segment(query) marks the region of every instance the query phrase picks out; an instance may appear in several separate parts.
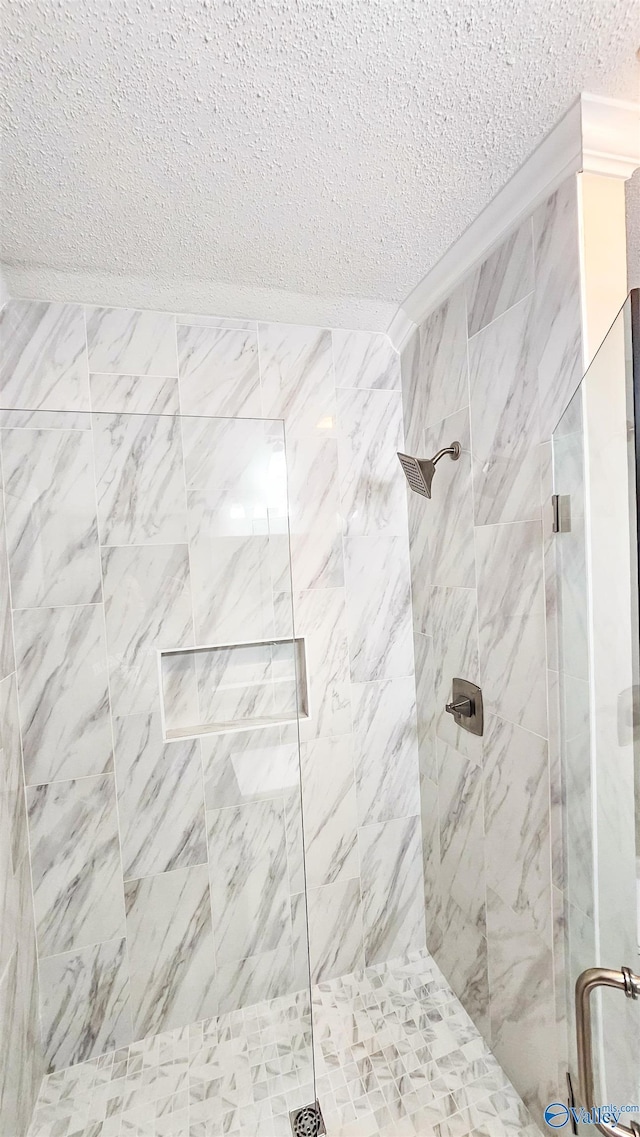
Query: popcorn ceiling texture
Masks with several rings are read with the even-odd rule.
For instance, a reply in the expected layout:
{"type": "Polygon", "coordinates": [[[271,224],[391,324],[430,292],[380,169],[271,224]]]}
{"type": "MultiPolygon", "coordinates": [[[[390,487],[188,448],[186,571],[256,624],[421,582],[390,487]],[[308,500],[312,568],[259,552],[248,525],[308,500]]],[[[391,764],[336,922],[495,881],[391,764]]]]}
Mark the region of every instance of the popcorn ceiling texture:
{"type": "Polygon", "coordinates": [[[491,4],[484,0],[129,0],[3,0],[4,260],[24,272],[30,295],[56,288],[55,269],[88,281],[82,299],[88,301],[113,277],[158,281],[168,294],[182,288],[220,304],[231,285],[227,306],[238,314],[297,319],[296,296],[311,321],[311,297],[353,298],[354,321],[383,321],[514,171],[581,91],[635,99],[639,91],[635,0],[531,0],[526,4],[491,4]],[[280,290],[287,292],[285,313],[266,302],[280,290]]]}

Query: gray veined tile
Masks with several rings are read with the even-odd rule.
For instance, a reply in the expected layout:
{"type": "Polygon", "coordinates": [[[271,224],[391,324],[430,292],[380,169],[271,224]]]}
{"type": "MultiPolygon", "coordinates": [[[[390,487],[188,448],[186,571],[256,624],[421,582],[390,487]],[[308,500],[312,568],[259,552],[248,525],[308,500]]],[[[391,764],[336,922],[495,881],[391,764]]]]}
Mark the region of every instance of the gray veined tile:
{"type": "Polygon", "coordinates": [[[158,415],[94,414],[93,431],[99,530],[102,545],[163,544],[185,542],[187,538],[186,504],[180,420],[176,417],[158,415]]]}
{"type": "Polygon", "coordinates": [[[86,312],[89,371],[115,374],[177,376],[176,341],[176,330],[175,317],[167,313],[120,308],[88,308],[86,312]]]}
{"type": "Polygon", "coordinates": [[[273,594],[269,554],[270,540],[267,535],[215,536],[215,522],[216,502],[212,503],[214,518],[210,518],[208,494],[197,491],[188,493],[188,514],[190,534],[190,555],[196,636],[200,644],[207,644],[266,639],[274,633],[273,594]]]}
{"type": "Polygon", "coordinates": [[[2,432],[2,450],[5,490],[7,541],[14,608],[93,603],[100,599],[99,555],[93,480],[93,455],[90,435],[83,431],[33,431],[12,430],[2,432]]]}
{"type": "Polygon", "coordinates": [[[194,415],[261,417],[261,406],[257,338],[256,331],[186,325],[179,325],[177,331],[181,406],[183,414],[194,415]]]}
{"type": "Polygon", "coordinates": [[[360,880],[356,877],[309,890],[308,898],[309,914],[309,950],[311,965],[311,978],[313,983],[320,983],[349,974],[364,967],[364,960],[360,880]]]}
{"type": "Polygon", "coordinates": [[[338,389],[337,396],[341,505],[345,535],[360,536],[380,534],[403,536],[406,532],[406,496],[405,481],[396,454],[404,448],[401,396],[399,392],[351,390],[338,389]]]}
{"type": "Polygon", "coordinates": [[[101,605],[33,609],[14,612],[14,622],[24,765],[26,783],[31,785],[108,772],[112,766],[112,742],[110,718],[104,617],[101,605]]]}
{"type": "MultiPolygon", "coordinates": [[[[340,487],[338,463],[338,445],[336,439],[319,434],[290,440],[287,445],[287,477],[289,496],[289,519],[291,550],[291,571],[296,589],[343,587],[344,583],[342,540],[343,527],[340,512],[340,487]]],[[[289,571],[288,560],[284,570],[289,571]]]]}
{"type": "Polygon", "coordinates": [[[219,536],[263,535],[277,531],[274,527],[287,516],[287,464],[284,451],[284,431],[282,423],[255,419],[225,419],[193,418],[186,416],[182,420],[182,427],[186,482],[188,491],[199,491],[199,500],[206,502],[208,526],[212,535],[219,536]]]}
{"type": "Polygon", "coordinates": [[[433,651],[433,676],[435,711],[435,726],[437,738],[478,764],[482,761],[481,740],[459,727],[451,715],[446,713],[445,708],[451,697],[451,685],[453,677],[461,677],[475,683],[481,684],[478,651],[476,593],[474,589],[448,588],[432,588],[428,612],[428,630],[432,633],[433,651]]]}
{"type": "Polygon", "coordinates": [[[531,218],[527,220],[511,234],[472,274],[466,282],[468,333],[470,337],[534,290],[533,240],[531,218]]]}
{"type": "Polygon", "coordinates": [[[248,731],[224,734],[200,740],[204,777],[206,805],[209,810],[242,804],[265,797],[272,797],[299,792],[300,772],[297,739],[288,737],[286,729],[277,725],[248,731]]]}
{"type": "Polygon", "coordinates": [[[353,742],[350,734],[338,737],[317,739],[301,744],[301,766],[306,875],[310,887],[331,883],[336,880],[349,878],[358,875],[357,811],[353,759],[353,742]]]}
{"type": "Polygon", "coordinates": [[[428,425],[438,422],[468,404],[467,333],[466,308],[464,286],[460,286],[441,306],[426,319],[420,327],[420,355],[418,383],[423,387],[423,424],[428,425]]]}
{"type": "Polygon", "coordinates": [[[15,661],[12,628],[12,617],[10,583],[9,573],[4,505],[4,495],[0,493],[0,681],[15,670],[15,661]]]}
{"type": "Polygon", "coordinates": [[[451,898],[472,924],[484,931],[485,923],[485,865],[482,784],[482,772],[481,768],[446,744],[438,740],[438,798],[439,820],[440,878],[443,902],[451,898]]]}
{"type": "Polygon", "coordinates": [[[89,410],[89,391],[84,316],[84,310],[80,305],[12,299],[4,307],[0,316],[0,336],[2,360],[0,367],[0,400],[4,407],[89,410]]]}
{"type": "Polygon", "coordinates": [[[159,709],[159,688],[156,649],[188,646],[193,643],[193,628],[187,545],[113,547],[103,550],[103,580],[112,710],[116,716],[151,712],[159,709]]]}
{"type": "Polygon", "coordinates": [[[400,356],[402,400],[404,427],[404,449],[414,455],[418,455],[422,448],[422,441],[424,426],[424,405],[425,391],[420,370],[421,354],[421,337],[419,329],[415,329],[400,356]]]}
{"type": "Polygon", "coordinates": [[[347,621],[344,589],[316,589],[294,594],[294,606],[296,635],[306,637],[307,667],[310,692],[310,718],[300,722],[300,737],[304,741],[310,738],[342,735],[351,732],[351,717],[349,675],[349,656],[347,636],[347,621]]]}
{"type": "Polygon", "coordinates": [[[247,320],[221,316],[216,316],[204,314],[188,314],[177,314],[176,319],[178,324],[182,324],[218,328],[227,328],[241,330],[257,330],[257,320],[247,320]]]}
{"type": "Polygon", "coordinates": [[[96,413],[105,412],[115,414],[157,414],[174,415],[180,412],[177,376],[97,374],[91,374],[89,378],[92,411],[96,413]]]}
{"type": "Polygon", "coordinates": [[[414,815],[420,810],[416,712],[416,693],[414,677],[409,677],[364,684],[352,684],[353,746],[356,776],[356,788],[359,824],[363,825],[414,815]]]}
{"type": "Polygon", "coordinates": [[[10,861],[13,873],[17,872],[19,864],[28,852],[26,811],[23,787],[23,769],[16,678],[15,674],[10,674],[0,684],[0,744],[1,750],[0,791],[4,798],[4,809],[8,827],[5,835],[9,844],[10,861]]]}
{"type": "Polygon", "coordinates": [[[540,495],[538,446],[540,438],[536,373],[531,328],[533,299],[529,296],[469,340],[469,355],[475,520],[477,525],[534,519],[540,517],[540,495]]]}
{"type": "Polygon", "coordinates": [[[552,936],[551,913],[551,873],[548,758],[546,740],[493,716],[489,716],[483,741],[484,753],[484,786],[487,874],[488,885],[550,945],[552,936]]]}
{"type": "Polygon", "coordinates": [[[206,862],[207,854],[202,777],[198,742],[193,740],[163,744],[159,715],[136,715],[114,720],[114,731],[119,814],[124,878],[137,878],[206,862]]]}
{"type": "Polygon", "coordinates": [[[354,683],[405,676],[413,672],[413,648],[411,628],[409,560],[406,540],[400,537],[373,536],[345,538],[345,567],[351,679],[354,683]]]}
{"type": "Polygon", "coordinates": [[[582,377],[582,332],[578,200],[578,186],[576,177],[569,177],[550,198],[537,209],[533,216],[535,275],[534,339],[537,358],[542,440],[550,437],[582,377]]]}
{"type": "Polygon", "coordinates": [[[414,639],[417,735],[420,774],[421,778],[427,778],[437,781],[437,768],[435,734],[437,705],[435,699],[433,645],[432,638],[415,632],[414,639]]]}
{"type": "Polygon", "coordinates": [[[553,957],[551,949],[531,929],[526,916],[514,913],[492,890],[487,889],[487,925],[492,1049],[507,1075],[514,1081],[527,1104],[542,1110],[553,1097],[557,1088],[557,1062],[553,1042],[555,1035],[555,1011],[553,993],[553,957]]]}
{"type": "Polygon", "coordinates": [[[336,380],[336,386],[346,388],[400,390],[401,385],[400,368],[400,358],[388,336],[383,334],[358,331],[333,330],[332,334],[336,380]]]}
{"type": "Polygon", "coordinates": [[[287,870],[284,801],[280,798],[207,812],[211,898],[215,922],[216,956],[219,965],[271,951],[277,948],[285,931],[290,935],[290,921],[287,870]]]}
{"type": "Polygon", "coordinates": [[[26,1133],[44,1070],[38,1006],[38,963],[36,955],[28,858],[24,858],[16,881],[19,900],[12,925],[13,941],[12,948],[18,943],[21,949],[14,951],[0,978],[0,1029],[3,1040],[11,1040],[3,1048],[3,1056],[0,1065],[0,1114],[3,1137],[26,1133]]]}
{"type": "Polygon", "coordinates": [[[331,332],[325,329],[304,326],[260,323],[258,329],[263,413],[271,417],[284,419],[288,437],[313,434],[318,432],[322,435],[335,430],[336,408],[331,332]]]}
{"type": "Polygon", "coordinates": [[[547,724],[545,663],[546,659],[544,595],[542,573],[542,534],[540,522],[533,521],[507,525],[480,527],[476,529],[476,547],[478,582],[479,641],[485,709],[545,737],[547,724]]]}
{"type": "Polygon", "coordinates": [[[127,936],[131,979],[131,1002],[134,1037],[140,1038],[146,1035],[186,1025],[217,1014],[216,980],[207,867],[202,865],[165,873],[126,883],[127,936]]]}
{"type": "Polygon", "coordinates": [[[441,899],[440,874],[440,839],[438,797],[438,788],[435,782],[423,776],[421,783],[421,810],[422,852],[424,884],[425,918],[427,947],[433,951],[438,947],[441,935],[439,924],[441,899]]]}
{"type": "Polygon", "coordinates": [[[132,1039],[126,945],[126,939],[115,939],[108,942],[96,944],[80,950],[40,960],[40,1012],[45,1053],[51,1070],[62,1069],[75,1063],[86,1061],[108,1051],[128,1045],[132,1039]]]}
{"type": "Polygon", "coordinates": [[[424,946],[425,938],[423,873],[419,817],[411,817],[363,827],[359,832],[365,954],[367,966],[424,946]]]}
{"type": "Polygon", "coordinates": [[[124,911],[114,783],[113,774],[98,776],[32,787],[27,790],[27,800],[38,947],[41,955],[54,955],[120,936],[124,929],[124,911]]]}
{"type": "Polygon", "coordinates": [[[288,930],[277,949],[255,955],[245,959],[220,964],[218,971],[218,983],[220,992],[219,1005],[220,1013],[223,1014],[264,1001],[278,998],[291,992],[296,987],[291,936],[288,930]]]}

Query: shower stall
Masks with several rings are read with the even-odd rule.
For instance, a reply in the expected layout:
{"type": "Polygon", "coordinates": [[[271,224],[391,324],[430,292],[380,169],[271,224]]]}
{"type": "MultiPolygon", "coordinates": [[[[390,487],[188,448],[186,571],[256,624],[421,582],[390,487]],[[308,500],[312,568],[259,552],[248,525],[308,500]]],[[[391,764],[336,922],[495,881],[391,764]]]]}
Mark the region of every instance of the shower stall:
{"type": "Polygon", "coordinates": [[[536,1133],[526,1109],[425,947],[420,799],[405,489],[395,453],[404,444],[399,359],[384,336],[156,313],[14,300],[2,312],[3,361],[0,436],[4,509],[2,739],[14,765],[13,804],[25,808],[4,864],[17,912],[17,952],[8,920],[3,956],[16,971],[14,1000],[0,1003],[5,1036],[19,1037],[3,1107],[3,1137],[27,1132],[32,1095],[38,1094],[29,1137],[197,1137],[345,1133],[448,1132],[448,1116],[458,1113],[480,1135],[487,1118],[512,1133],[536,1133]]]}

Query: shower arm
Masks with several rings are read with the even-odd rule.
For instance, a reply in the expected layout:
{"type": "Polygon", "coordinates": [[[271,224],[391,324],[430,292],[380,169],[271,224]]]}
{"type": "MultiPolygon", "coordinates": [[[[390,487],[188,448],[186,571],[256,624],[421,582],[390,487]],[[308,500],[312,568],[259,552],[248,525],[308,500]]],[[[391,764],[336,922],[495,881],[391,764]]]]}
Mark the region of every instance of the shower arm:
{"type": "Polygon", "coordinates": [[[435,454],[435,455],[431,460],[434,466],[436,465],[441,458],[448,454],[449,454],[455,459],[459,458],[461,450],[460,442],[455,442],[453,445],[443,448],[435,454]]]}

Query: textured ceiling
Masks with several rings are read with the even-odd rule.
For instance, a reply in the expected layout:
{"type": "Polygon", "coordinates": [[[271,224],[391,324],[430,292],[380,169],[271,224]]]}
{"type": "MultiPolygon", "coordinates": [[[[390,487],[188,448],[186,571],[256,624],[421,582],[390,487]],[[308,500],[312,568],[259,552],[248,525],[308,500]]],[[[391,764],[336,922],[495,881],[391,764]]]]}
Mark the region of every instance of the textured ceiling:
{"type": "Polygon", "coordinates": [[[3,260],[29,267],[160,279],[178,288],[183,281],[226,281],[237,290],[279,289],[310,295],[342,295],[395,303],[406,295],[553,125],[581,90],[625,98],[638,98],[640,31],[636,0],[174,0],[3,0],[3,260]]]}

